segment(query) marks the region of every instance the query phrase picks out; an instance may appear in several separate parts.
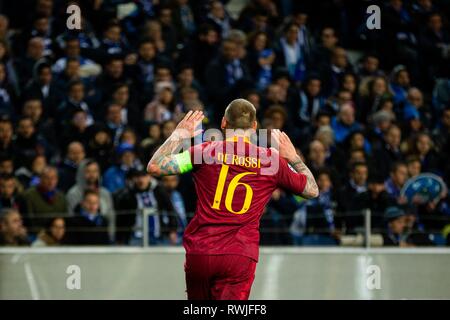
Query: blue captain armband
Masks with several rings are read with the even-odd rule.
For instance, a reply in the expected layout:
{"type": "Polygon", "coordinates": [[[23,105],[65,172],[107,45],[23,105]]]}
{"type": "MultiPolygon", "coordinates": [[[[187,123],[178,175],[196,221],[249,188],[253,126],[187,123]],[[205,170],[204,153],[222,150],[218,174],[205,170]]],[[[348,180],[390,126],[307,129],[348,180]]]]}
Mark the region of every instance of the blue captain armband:
{"type": "Polygon", "coordinates": [[[193,168],[193,166],[191,161],[190,152],[187,150],[183,152],[178,154],[174,157],[180,169],[180,173],[182,174],[191,171],[193,168]]]}

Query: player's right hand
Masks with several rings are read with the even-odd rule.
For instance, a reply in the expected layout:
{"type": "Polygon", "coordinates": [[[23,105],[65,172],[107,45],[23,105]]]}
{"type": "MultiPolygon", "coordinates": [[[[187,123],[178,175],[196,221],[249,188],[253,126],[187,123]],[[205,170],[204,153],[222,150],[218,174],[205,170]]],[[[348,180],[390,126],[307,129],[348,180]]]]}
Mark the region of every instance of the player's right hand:
{"type": "Polygon", "coordinates": [[[174,135],[181,139],[188,139],[193,137],[203,132],[201,128],[200,125],[205,116],[204,117],[203,111],[192,111],[191,109],[179,123],[176,128],[173,134],[174,135]]]}

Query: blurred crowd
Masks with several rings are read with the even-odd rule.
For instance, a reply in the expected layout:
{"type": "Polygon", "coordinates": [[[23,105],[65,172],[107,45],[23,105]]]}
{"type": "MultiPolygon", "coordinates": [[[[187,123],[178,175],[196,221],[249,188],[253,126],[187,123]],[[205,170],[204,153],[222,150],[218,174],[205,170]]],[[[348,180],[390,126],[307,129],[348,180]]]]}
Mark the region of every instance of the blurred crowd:
{"type": "Polygon", "coordinates": [[[204,128],[217,128],[226,106],[234,98],[241,97],[250,100],[257,109],[260,129],[281,129],[289,135],[315,176],[320,190],[320,197],[308,201],[279,190],[274,193],[261,222],[261,244],[338,245],[344,237],[364,233],[365,213],[370,210],[372,232],[383,236],[383,244],[395,246],[442,245],[450,243],[450,211],[448,194],[444,191],[436,199],[425,204],[410,202],[400,192],[407,181],[423,173],[434,173],[449,182],[450,84],[450,2],[445,0],[344,1],[340,0],[311,1],[267,0],[231,1],[241,9],[234,13],[228,0],[96,0],[76,1],[54,0],[17,0],[0,2],[0,211],[0,244],[37,246],[67,244],[88,245],[111,244],[138,245],[142,244],[144,219],[148,219],[149,244],[180,244],[183,230],[195,209],[195,193],[190,174],[154,179],[146,173],[145,166],[155,150],[172,132],[188,110],[204,110],[204,128]],[[66,25],[68,5],[76,3],[81,7],[81,30],[69,30],[66,25]],[[381,29],[369,30],[366,25],[368,4],[377,4],[381,9],[381,29]]]}

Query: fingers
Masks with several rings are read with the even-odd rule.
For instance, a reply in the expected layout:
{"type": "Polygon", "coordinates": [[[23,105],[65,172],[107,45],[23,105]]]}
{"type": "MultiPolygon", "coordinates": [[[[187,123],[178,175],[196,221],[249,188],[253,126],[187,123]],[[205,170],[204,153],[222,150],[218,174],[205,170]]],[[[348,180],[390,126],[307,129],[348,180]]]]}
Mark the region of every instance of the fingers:
{"type": "Polygon", "coordinates": [[[282,136],[284,142],[289,143],[291,143],[290,138],[288,136],[285,132],[281,132],[281,136],[282,136]]]}
{"type": "Polygon", "coordinates": [[[182,120],[182,122],[184,121],[188,121],[191,116],[193,113],[193,112],[191,109],[185,116],[182,120]]]}
{"type": "Polygon", "coordinates": [[[182,121],[186,121],[188,122],[192,121],[195,122],[203,120],[204,116],[203,113],[204,112],[199,110],[195,111],[190,110],[186,115],[182,121]]]}
{"type": "Polygon", "coordinates": [[[278,129],[272,129],[271,132],[271,136],[274,140],[275,139],[276,142],[279,142],[280,133],[278,129]]]}
{"type": "Polygon", "coordinates": [[[198,122],[203,120],[204,118],[204,116],[203,111],[195,111],[192,117],[194,118],[194,121],[198,122]]]}

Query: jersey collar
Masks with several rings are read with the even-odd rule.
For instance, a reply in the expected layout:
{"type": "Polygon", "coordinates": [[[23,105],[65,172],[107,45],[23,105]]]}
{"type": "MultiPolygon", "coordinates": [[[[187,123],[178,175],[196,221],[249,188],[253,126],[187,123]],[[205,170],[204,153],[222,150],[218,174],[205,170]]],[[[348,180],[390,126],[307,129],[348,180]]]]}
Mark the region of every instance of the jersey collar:
{"type": "Polygon", "coordinates": [[[239,135],[235,135],[237,136],[233,136],[226,139],[225,141],[230,142],[239,142],[239,140],[243,140],[246,144],[247,143],[251,144],[251,142],[249,138],[250,137],[239,135]]]}

